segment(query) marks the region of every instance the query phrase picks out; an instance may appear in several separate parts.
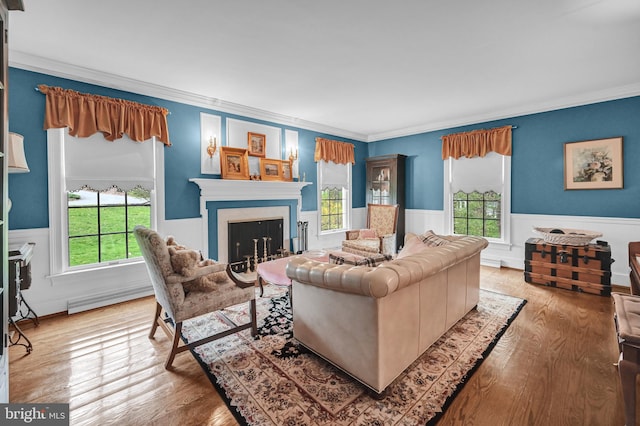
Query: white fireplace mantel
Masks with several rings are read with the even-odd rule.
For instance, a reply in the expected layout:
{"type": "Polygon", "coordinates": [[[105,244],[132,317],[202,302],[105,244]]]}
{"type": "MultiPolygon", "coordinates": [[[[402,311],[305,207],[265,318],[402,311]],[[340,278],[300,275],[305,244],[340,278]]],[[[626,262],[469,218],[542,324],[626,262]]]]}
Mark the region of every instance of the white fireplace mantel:
{"type": "Polygon", "coordinates": [[[301,192],[303,187],[311,184],[312,182],[257,181],[245,180],[214,179],[200,178],[192,178],[188,181],[195,183],[200,189],[200,212],[202,219],[202,226],[203,246],[209,254],[209,227],[206,203],[213,201],[241,201],[264,200],[297,200],[297,215],[300,216],[302,200],[301,192]]]}
{"type": "Polygon", "coordinates": [[[188,180],[198,185],[201,193],[201,201],[221,201],[244,200],[274,200],[297,199],[300,205],[301,197],[301,191],[304,186],[311,184],[311,182],[260,181],[219,179],[193,178],[188,180]]]}

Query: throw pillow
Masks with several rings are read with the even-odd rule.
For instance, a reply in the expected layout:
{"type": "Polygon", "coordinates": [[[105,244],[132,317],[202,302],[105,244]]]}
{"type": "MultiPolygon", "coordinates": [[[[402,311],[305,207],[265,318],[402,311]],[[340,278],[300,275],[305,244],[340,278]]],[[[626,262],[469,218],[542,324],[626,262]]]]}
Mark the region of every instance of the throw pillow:
{"type": "Polygon", "coordinates": [[[356,265],[357,261],[362,257],[360,256],[345,254],[339,254],[329,253],[329,263],[332,264],[343,265],[341,264],[356,265]]]}
{"type": "Polygon", "coordinates": [[[373,256],[369,257],[361,258],[357,258],[353,256],[342,256],[331,253],[329,255],[329,263],[333,264],[342,265],[365,266],[370,266],[374,267],[392,259],[392,255],[381,254],[377,254],[373,256]]]}
{"type": "Polygon", "coordinates": [[[437,235],[431,230],[429,230],[423,234],[419,237],[425,245],[433,247],[444,245],[448,244],[450,241],[437,235]]]}
{"type": "Polygon", "coordinates": [[[392,259],[392,255],[382,254],[378,254],[374,256],[367,257],[356,262],[356,266],[366,266],[375,267],[383,263],[392,259]]]}
{"type": "Polygon", "coordinates": [[[397,257],[399,259],[418,253],[430,247],[424,243],[421,238],[412,238],[407,240],[404,246],[398,254],[397,257]]]}

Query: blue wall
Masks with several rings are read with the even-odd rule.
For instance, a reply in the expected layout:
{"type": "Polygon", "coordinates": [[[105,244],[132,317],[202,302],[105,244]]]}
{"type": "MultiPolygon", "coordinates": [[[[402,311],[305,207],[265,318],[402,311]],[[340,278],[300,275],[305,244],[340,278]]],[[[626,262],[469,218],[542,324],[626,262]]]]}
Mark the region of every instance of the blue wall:
{"type": "Polygon", "coordinates": [[[188,178],[212,176],[200,174],[200,112],[215,114],[225,117],[241,119],[299,131],[299,173],[315,184],[303,188],[302,211],[317,210],[316,166],[312,158],[317,136],[355,143],[356,163],[353,169],[353,208],[365,207],[365,157],[397,153],[408,155],[406,181],[407,209],[443,210],[443,162],[441,158],[441,136],[450,133],[509,124],[519,127],[513,131],[512,183],[512,209],[513,213],[634,218],[640,218],[640,124],[640,97],[636,97],[529,115],[391,139],[367,144],[338,137],[151,97],[13,68],[9,72],[9,130],[25,136],[25,151],[31,172],[26,174],[12,174],[9,179],[9,195],[13,202],[9,217],[10,229],[48,228],[47,159],[46,133],[42,128],[44,113],[44,95],[34,90],[38,83],[165,107],[171,112],[168,122],[172,147],[165,148],[165,219],[195,218],[199,216],[199,189],[188,178]],[[565,143],[618,136],[624,137],[624,190],[564,190],[563,151],[565,143]]]}
{"type": "Polygon", "coordinates": [[[316,179],[316,168],[313,158],[316,136],[355,143],[357,164],[354,170],[354,205],[364,206],[364,160],[367,155],[367,144],[335,136],[240,116],[166,100],[74,81],[10,67],[9,74],[9,130],[25,136],[25,153],[31,172],[24,174],[12,174],[9,179],[9,196],[13,203],[9,216],[10,229],[48,228],[48,192],[46,132],[43,127],[45,96],[34,89],[38,84],[57,86],[82,92],[124,99],[167,108],[170,112],[168,119],[169,132],[172,146],[165,149],[165,219],[178,219],[199,217],[199,188],[194,183],[188,182],[190,178],[212,178],[200,173],[200,113],[205,112],[223,117],[222,143],[226,145],[225,118],[234,118],[283,128],[299,131],[299,171],[306,174],[306,180],[315,183],[303,189],[302,210],[317,210],[316,179]]]}
{"type": "Polygon", "coordinates": [[[406,189],[407,209],[443,210],[443,162],[441,158],[441,137],[446,134],[482,128],[489,128],[507,125],[518,126],[513,132],[512,175],[512,213],[633,218],[640,218],[640,103],[640,96],[623,99],[482,123],[382,141],[370,144],[369,151],[370,156],[398,153],[407,155],[406,189]],[[624,188],[612,190],[564,190],[564,143],[623,136],[624,172],[624,188]]]}

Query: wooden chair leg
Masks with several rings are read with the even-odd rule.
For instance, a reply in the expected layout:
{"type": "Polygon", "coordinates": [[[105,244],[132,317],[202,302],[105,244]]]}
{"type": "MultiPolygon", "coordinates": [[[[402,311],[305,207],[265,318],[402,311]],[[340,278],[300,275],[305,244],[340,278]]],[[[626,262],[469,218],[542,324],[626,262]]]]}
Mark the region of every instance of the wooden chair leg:
{"type": "Polygon", "coordinates": [[[174,332],[171,351],[167,360],[165,364],[165,369],[170,369],[173,361],[175,357],[178,352],[178,346],[180,342],[181,336],[182,322],[176,323],[174,332]]]}
{"type": "Polygon", "coordinates": [[[250,306],[251,328],[251,336],[254,337],[258,334],[257,327],[257,311],[256,302],[255,298],[250,300],[250,306]]]}
{"type": "Polygon", "coordinates": [[[639,372],[639,367],[635,363],[621,359],[618,364],[619,375],[621,381],[625,413],[625,421],[627,426],[636,424],[636,377],[639,372]]]}
{"type": "Polygon", "coordinates": [[[162,308],[160,304],[157,301],[156,306],[156,310],[149,336],[150,339],[154,338],[154,336],[158,326],[158,322],[160,319],[161,312],[162,308]]]}

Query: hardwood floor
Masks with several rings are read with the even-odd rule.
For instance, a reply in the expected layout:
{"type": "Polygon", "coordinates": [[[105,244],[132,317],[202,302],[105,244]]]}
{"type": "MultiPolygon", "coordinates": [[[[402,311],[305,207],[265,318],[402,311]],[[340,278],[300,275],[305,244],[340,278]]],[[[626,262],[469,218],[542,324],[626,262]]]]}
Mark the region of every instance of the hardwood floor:
{"type": "MultiPolygon", "coordinates": [[[[10,402],[62,402],[70,404],[71,425],[237,425],[235,420],[194,358],[187,352],[176,357],[173,371],[166,371],[163,366],[169,345],[167,337],[159,330],[154,341],[147,338],[154,310],[154,298],[146,298],[83,313],[45,318],[37,328],[25,327],[25,332],[34,344],[34,351],[26,357],[23,346],[10,347],[10,402]]],[[[438,425],[624,425],[621,391],[615,363],[618,357],[611,298],[527,284],[520,270],[483,268],[481,274],[482,288],[525,298],[528,303],[441,418],[438,425]]]]}

